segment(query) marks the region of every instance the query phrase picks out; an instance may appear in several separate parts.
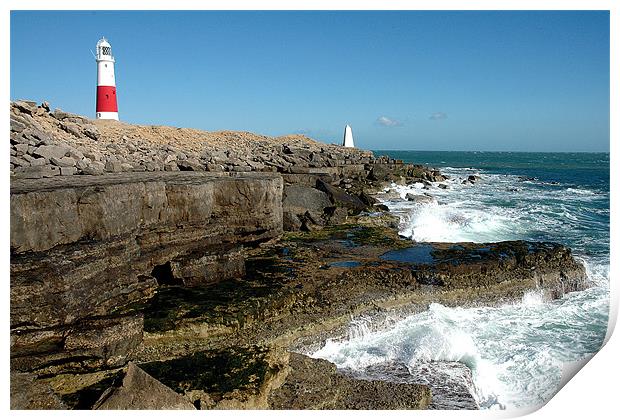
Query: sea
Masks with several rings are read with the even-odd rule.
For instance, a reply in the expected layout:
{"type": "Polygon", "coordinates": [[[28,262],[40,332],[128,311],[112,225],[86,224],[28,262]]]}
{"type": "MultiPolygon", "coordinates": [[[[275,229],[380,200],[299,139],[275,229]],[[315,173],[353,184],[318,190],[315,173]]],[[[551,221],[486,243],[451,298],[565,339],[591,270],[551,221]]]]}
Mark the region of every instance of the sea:
{"type": "MultiPolygon", "coordinates": [[[[584,291],[569,293],[558,300],[548,301],[534,289],[520,300],[503,306],[449,307],[436,303],[429,304],[427,310],[381,325],[367,325],[373,320],[353,319],[347,339],[329,340],[311,356],[329,360],[347,372],[367,372],[375,366],[405,365],[418,382],[436,386],[438,379],[450,378],[467,386],[480,409],[526,409],[543,406],[558,390],[562,382],[563,367],[589,358],[601,348],[606,334],[609,315],[610,219],[610,153],[433,152],[427,151],[375,151],[376,156],[385,155],[408,162],[436,167],[448,177],[446,189],[437,188],[437,182],[427,190],[422,183],[403,186],[393,184],[385,190],[398,193],[401,199],[386,200],[384,204],[400,217],[400,234],[417,242],[493,242],[511,240],[553,241],[570,246],[575,257],[583,263],[593,286],[584,291]],[[429,203],[414,203],[403,199],[407,193],[432,195],[436,201],[429,203]],[[459,362],[471,370],[469,382],[451,362],[459,362]],[[475,184],[462,182],[471,175],[479,177],[475,184]]],[[[437,408],[459,408],[459,402],[444,401],[437,408]]]]}

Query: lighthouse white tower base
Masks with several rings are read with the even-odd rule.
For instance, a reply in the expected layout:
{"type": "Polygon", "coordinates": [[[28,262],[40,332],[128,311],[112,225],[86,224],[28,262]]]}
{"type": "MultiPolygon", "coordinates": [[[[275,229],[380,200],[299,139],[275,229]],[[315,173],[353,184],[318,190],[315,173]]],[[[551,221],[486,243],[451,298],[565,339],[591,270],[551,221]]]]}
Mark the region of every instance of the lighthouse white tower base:
{"type": "Polygon", "coordinates": [[[96,118],[99,119],[106,119],[119,120],[118,113],[119,112],[97,112],[96,118]]]}
{"type": "Polygon", "coordinates": [[[351,126],[347,125],[346,124],[344,132],[344,136],[342,145],[345,147],[355,148],[354,143],[351,126]]]}

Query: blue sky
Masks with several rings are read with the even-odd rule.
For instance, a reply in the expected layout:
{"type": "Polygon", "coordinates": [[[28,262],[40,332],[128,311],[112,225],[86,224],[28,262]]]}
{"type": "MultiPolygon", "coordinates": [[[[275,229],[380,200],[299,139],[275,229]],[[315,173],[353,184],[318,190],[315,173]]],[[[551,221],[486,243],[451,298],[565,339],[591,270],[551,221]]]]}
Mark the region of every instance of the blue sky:
{"type": "Polygon", "coordinates": [[[110,41],[115,57],[120,119],[132,123],[166,125],[214,130],[245,130],[270,135],[302,133],[326,142],[340,142],[345,123],[352,126],[357,146],[370,149],[428,150],[609,151],[609,12],[512,12],[508,11],[414,12],[133,12],[53,12],[11,12],[11,99],[49,100],[52,106],[94,118],[96,67],[91,52],[102,35],[110,41]]]}

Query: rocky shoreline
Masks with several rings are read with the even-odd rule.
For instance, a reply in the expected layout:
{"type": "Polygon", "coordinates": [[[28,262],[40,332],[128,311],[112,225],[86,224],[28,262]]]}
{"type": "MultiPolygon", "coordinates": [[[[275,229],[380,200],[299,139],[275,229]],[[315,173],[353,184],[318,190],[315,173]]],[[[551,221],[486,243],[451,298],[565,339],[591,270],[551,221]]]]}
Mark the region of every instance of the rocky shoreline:
{"type": "MultiPolygon", "coordinates": [[[[346,337],[350,319],[363,315],[377,319],[424,310],[433,301],[449,306],[498,305],[520,299],[528,290],[541,290],[550,300],[588,286],[583,266],[561,244],[518,241],[483,244],[416,243],[398,236],[398,221],[377,198],[387,184],[423,182],[431,194],[406,198],[412,201],[432,200],[432,188],[440,188],[446,178],[437,170],[334,145],[326,145],[301,136],[273,138],[246,133],[224,132],[213,133],[169,127],[136,126],[112,121],[95,121],[28,101],[11,103],[11,408],[57,409],[404,409],[444,408],[436,397],[452,390],[416,382],[397,365],[389,377],[340,371],[333,364],[306,356],[328,338],[346,337]]],[[[473,396],[455,386],[463,403],[457,408],[478,408],[473,396]]]]}

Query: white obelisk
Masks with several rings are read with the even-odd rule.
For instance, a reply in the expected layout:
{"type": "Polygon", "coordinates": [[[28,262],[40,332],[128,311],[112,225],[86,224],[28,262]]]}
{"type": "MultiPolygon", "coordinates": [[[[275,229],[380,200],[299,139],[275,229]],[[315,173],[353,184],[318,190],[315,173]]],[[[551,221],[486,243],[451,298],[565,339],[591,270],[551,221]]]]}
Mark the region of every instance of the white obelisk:
{"type": "Polygon", "coordinates": [[[341,144],[345,147],[349,147],[354,148],[354,143],[351,126],[347,125],[345,127],[344,133],[343,144],[341,144]]]}

